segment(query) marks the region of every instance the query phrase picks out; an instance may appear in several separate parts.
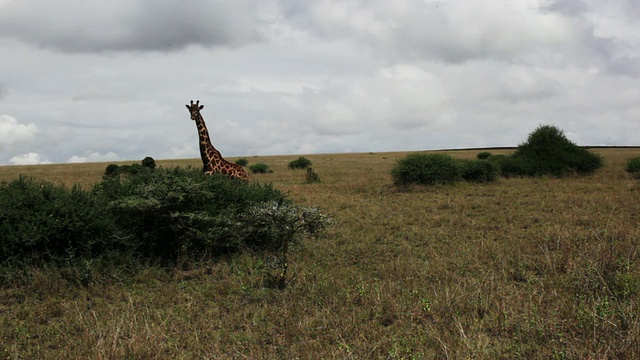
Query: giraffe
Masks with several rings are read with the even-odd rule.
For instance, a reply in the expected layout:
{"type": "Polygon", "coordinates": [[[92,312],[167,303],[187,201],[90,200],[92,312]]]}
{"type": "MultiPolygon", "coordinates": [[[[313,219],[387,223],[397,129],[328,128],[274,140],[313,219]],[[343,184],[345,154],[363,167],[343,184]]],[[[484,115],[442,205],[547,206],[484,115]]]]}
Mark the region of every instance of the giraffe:
{"type": "Polygon", "coordinates": [[[242,166],[229,162],[223,158],[221,154],[212,144],[203,118],[200,112],[204,106],[199,104],[199,100],[194,103],[192,99],[189,105],[186,106],[190,113],[191,117],[196,123],[199,135],[199,144],[201,156],[203,164],[203,171],[209,175],[217,173],[224,174],[233,179],[240,179],[248,182],[248,175],[245,171],[242,166]]]}

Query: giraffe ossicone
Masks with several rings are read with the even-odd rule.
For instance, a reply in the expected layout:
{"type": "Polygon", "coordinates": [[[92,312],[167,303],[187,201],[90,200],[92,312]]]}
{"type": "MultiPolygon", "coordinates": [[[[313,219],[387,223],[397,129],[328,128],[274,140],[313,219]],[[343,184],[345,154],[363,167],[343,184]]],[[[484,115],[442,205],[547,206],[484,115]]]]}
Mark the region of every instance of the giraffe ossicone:
{"type": "Polygon", "coordinates": [[[209,175],[218,173],[227,175],[230,178],[248,181],[248,175],[242,166],[230,162],[224,159],[219,151],[212,145],[206,125],[200,112],[205,106],[199,104],[199,99],[195,103],[191,100],[189,105],[186,106],[190,113],[191,119],[195,121],[197,126],[199,137],[199,145],[204,172],[209,175]]]}

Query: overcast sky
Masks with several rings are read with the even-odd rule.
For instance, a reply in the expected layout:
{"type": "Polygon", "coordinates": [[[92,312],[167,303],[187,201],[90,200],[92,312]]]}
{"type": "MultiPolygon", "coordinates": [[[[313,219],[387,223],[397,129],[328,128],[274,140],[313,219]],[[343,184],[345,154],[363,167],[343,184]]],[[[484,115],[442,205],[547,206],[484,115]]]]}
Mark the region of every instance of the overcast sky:
{"type": "Polygon", "coordinates": [[[199,157],[197,130],[184,105],[197,98],[205,107],[202,111],[215,147],[225,156],[418,150],[519,145],[539,124],[555,124],[578,145],[640,145],[640,2],[636,0],[392,0],[266,0],[190,1],[156,0],[0,0],[0,164],[25,164],[131,160],[199,157]]]}

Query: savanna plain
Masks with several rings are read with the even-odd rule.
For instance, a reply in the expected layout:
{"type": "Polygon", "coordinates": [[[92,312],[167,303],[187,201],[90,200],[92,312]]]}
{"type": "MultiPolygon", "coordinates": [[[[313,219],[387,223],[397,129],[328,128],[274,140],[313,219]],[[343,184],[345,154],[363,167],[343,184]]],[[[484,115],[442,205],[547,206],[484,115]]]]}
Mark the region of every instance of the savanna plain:
{"type": "MultiPolygon", "coordinates": [[[[193,359],[234,358],[265,359],[633,359],[640,358],[640,181],[630,177],[624,170],[626,160],[640,155],[640,148],[593,149],[604,157],[605,167],[589,177],[502,178],[488,185],[463,182],[445,186],[396,188],[389,171],[407,153],[378,153],[307,155],[321,182],[305,184],[305,170],[289,170],[286,165],[298,156],[249,157],[250,163],[267,163],[273,173],[251,175],[251,181],[271,183],[299,205],[317,207],[335,221],[323,239],[308,239],[291,251],[288,286],[282,289],[264,287],[264,263],[259,254],[244,253],[182,267],[152,266],[123,278],[117,276],[83,285],[67,281],[55,268],[29,268],[21,280],[0,287],[0,359],[193,359]]],[[[20,174],[68,186],[76,184],[86,187],[100,180],[107,163],[0,167],[0,181],[14,179],[20,174]]],[[[160,167],[200,166],[200,159],[157,161],[160,167]]],[[[473,159],[479,151],[445,151],[454,158],[473,159]]],[[[488,150],[497,155],[510,150],[488,150]]]]}

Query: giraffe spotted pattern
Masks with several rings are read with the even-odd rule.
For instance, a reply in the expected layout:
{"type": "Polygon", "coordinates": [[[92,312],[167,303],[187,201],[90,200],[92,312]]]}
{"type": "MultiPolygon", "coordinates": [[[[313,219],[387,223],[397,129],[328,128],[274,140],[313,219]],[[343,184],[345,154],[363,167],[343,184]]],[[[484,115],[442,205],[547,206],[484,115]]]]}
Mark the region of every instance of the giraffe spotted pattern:
{"type": "Polygon", "coordinates": [[[235,179],[248,180],[248,175],[242,166],[230,162],[224,159],[219,151],[212,145],[206,125],[200,112],[205,106],[200,105],[198,100],[194,103],[192,99],[189,105],[186,106],[190,113],[191,117],[196,123],[199,135],[199,144],[202,162],[203,162],[203,171],[208,175],[220,173],[224,174],[231,178],[235,179]]]}

